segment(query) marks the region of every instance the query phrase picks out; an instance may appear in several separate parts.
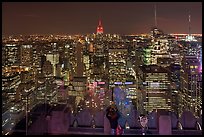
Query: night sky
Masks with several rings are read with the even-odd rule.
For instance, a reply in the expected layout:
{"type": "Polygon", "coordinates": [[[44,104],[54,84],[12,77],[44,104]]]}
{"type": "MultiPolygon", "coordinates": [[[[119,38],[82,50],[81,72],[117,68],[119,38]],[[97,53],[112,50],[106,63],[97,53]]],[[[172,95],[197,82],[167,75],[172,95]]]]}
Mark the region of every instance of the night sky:
{"type": "MultiPolygon", "coordinates": [[[[4,36],[12,35],[16,35],[23,34],[21,35],[36,34],[82,34],[95,33],[99,18],[101,18],[104,29],[104,33],[129,34],[149,33],[152,26],[154,26],[154,2],[103,2],[105,3],[97,2],[77,2],[75,3],[67,2],[5,2],[2,5],[2,32],[4,36]]],[[[188,33],[188,11],[190,11],[191,17],[191,33],[202,33],[202,2],[157,2],[157,20],[158,28],[162,29],[166,33],[188,33]]]]}

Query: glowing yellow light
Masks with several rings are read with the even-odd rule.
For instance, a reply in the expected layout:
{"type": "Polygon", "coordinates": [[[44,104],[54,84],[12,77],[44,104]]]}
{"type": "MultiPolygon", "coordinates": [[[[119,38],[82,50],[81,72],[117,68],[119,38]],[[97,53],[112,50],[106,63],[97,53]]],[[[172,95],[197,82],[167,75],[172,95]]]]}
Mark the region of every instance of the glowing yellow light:
{"type": "Polygon", "coordinates": [[[26,66],[25,71],[28,71],[30,69],[27,67],[26,66]]]}

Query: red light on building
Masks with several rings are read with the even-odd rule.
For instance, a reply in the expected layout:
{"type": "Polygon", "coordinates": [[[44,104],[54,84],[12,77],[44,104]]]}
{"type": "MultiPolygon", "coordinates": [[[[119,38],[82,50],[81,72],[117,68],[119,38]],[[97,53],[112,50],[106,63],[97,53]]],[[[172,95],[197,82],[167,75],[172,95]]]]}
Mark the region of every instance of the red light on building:
{"type": "Polygon", "coordinates": [[[106,83],[104,82],[98,82],[98,85],[104,85],[106,83]]]}
{"type": "Polygon", "coordinates": [[[99,22],[99,23],[97,27],[97,34],[103,34],[103,27],[100,19],[99,22]]]}

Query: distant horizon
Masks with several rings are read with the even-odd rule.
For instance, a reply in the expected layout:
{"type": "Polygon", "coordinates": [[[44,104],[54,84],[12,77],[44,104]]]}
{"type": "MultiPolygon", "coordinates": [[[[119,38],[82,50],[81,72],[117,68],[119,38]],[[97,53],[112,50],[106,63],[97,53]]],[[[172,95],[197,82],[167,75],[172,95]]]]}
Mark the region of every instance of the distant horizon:
{"type": "MultiPolygon", "coordinates": [[[[93,33],[79,34],[61,34],[63,33],[59,34],[61,33],[55,34],[52,33],[48,34],[42,34],[35,33],[31,34],[16,34],[6,35],[2,35],[2,37],[16,36],[20,36],[20,35],[24,36],[37,35],[65,35],[69,36],[82,35],[86,35],[95,34],[97,33],[93,33]]],[[[103,34],[108,34],[115,35],[113,34],[120,35],[137,35],[146,34],[150,34],[150,32],[148,33],[142,33],[128,34],[124,34],[110,33],[105,33],[103,34]]],[[[188,35],[188,33],[164,33],[167,34],[182,35],[188,35]]],[[[190,35],[202,35],[202,33],[193,33],[190,35]]]]}
{"type": "Polygon", "coordinates": [[[165,34],[174,33],[189,33],[189,14],[191,19],[190,28],[190,32],[199,34],[202,33],[202,2],[53,2],[2,2],[2,35],[6,36],[15,35],[25,35],[40,34],[44,35],[49,34],[57,34],[76,35],[80,34],[82,35],[95,33],[100,18],[104,29],[104,33],[113,34],[127,35],[136,34],[149,33],[152,27],[156,26],[160,29],[164,31],[165,34]],[[156,6],[157,11],[155,8],[155,4],[156,6]],[[155,10],[156,12],[156,17],[155,14],[155,10]]]}

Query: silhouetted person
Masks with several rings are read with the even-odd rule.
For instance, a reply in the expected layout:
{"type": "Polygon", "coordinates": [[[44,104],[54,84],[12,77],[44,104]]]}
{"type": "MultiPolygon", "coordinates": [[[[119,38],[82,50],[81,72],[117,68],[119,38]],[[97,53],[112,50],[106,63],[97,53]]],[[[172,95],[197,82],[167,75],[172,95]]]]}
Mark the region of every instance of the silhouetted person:
{"type": "Polygon", "coordinates": [[[118,120],[120,116],[117,108],[116,105],[113,104],[107,108],[106,111],[106,116],[108,119],[110,123],[111,129],[111,133],[112,135],[116,135],[116,131],[118,124],[118,120]]]}

